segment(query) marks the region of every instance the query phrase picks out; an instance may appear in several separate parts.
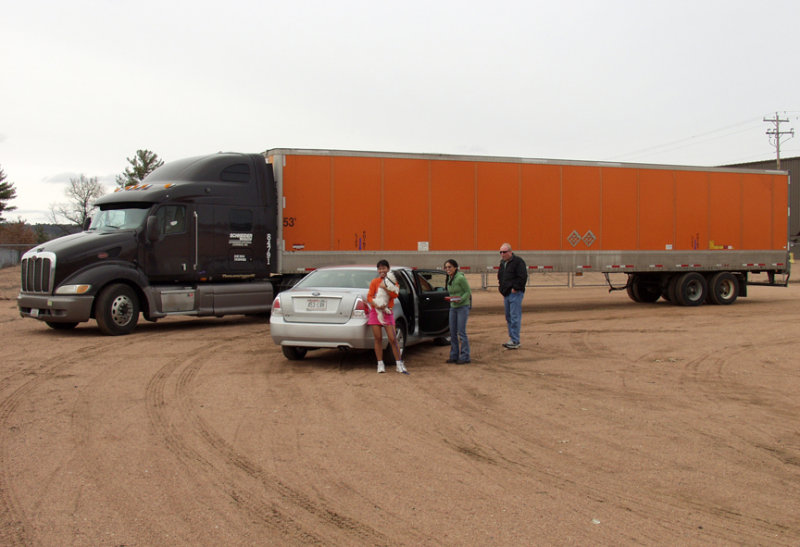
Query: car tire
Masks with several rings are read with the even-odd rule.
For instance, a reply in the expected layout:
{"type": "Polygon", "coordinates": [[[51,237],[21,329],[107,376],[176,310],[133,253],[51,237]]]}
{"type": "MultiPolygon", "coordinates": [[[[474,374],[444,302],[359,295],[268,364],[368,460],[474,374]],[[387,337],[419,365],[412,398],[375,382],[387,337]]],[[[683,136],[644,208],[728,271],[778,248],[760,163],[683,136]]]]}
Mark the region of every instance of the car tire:
{"type": "Polygon", "coordinates": [[[303,347],[293,346],[288,346],[285,345],[281,346],[284,356],[289,360],[302,360],[305,356],[307,352],[307,348],[303,347]]]}

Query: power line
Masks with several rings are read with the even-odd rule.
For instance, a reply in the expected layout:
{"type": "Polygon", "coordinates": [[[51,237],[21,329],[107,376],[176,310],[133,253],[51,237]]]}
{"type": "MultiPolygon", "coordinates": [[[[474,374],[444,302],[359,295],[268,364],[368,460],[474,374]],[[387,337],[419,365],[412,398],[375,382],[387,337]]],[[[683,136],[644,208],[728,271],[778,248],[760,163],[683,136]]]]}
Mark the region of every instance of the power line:
{"type": "Polygon", "coordinates": [[[729,130],[741,127],[745,125],[752,125],[760,121],[756,118],[750,118],[740,122],[717,129],[696,135],[645,148],[630,152],[616,155],[608,161],[618,160],[625,157],[638,156],[656,151],[661,152],[671,151],[688,146],[692,146],[704,142],[726,137],[747,131],[752,127],[748,127],[734,131],[729,130]],[[715,135],[724,131],[730,131],[727,134],[715,135]]]}

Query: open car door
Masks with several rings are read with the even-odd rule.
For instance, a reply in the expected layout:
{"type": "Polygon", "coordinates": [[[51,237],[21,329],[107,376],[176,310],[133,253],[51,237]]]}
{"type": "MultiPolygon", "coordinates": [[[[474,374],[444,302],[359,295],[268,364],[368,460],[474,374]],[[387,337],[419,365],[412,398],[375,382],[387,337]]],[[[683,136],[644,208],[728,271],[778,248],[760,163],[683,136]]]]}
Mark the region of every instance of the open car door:
{"type": "Polygon", "coordinates": [[[443,335],[449,331],[449,315],[450,303],[444,299],[448,294],[446,286],[447,274],[441,270],[414,270],[413,274],[418,294],[419,308],[419,329],[421,335],[443,335]]]}

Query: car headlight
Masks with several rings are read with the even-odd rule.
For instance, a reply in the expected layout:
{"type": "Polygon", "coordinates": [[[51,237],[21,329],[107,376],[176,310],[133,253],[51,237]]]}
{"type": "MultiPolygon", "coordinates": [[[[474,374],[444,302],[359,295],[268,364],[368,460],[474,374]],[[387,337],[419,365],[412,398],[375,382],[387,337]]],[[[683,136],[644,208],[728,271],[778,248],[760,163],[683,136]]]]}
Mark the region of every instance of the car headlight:
{"type": "Polygon", "coordinates": [[[87,284],[77,284],[75,285],[65,285],[61,286],[56,289],[55,294],[62,295],[80,295],[85,293],[91,289],[91,285],[87,284]]]}

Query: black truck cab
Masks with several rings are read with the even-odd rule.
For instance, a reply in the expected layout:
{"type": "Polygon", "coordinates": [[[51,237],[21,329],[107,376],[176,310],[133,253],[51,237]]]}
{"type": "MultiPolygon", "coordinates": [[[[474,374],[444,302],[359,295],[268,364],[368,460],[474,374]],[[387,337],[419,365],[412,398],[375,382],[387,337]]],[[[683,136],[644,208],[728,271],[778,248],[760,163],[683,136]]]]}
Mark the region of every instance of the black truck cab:
{"type": "Polygon", "coordinates": [[[105,334],[127,334],[135,328],[140,311],[150,321],[173,314],[211,316],[268,312],[274,294],[270,277],[277,253],[273,243],[276,236],[277,196],[271,168],[260,154],[221,153],[171,162],[151,173],[141,184],[117,190],[100,198],[86,230],[39,245],[23,255],[18,305],[21,315],[38,319],[57,329],[68,329],[94,317],[105,334]]]}

